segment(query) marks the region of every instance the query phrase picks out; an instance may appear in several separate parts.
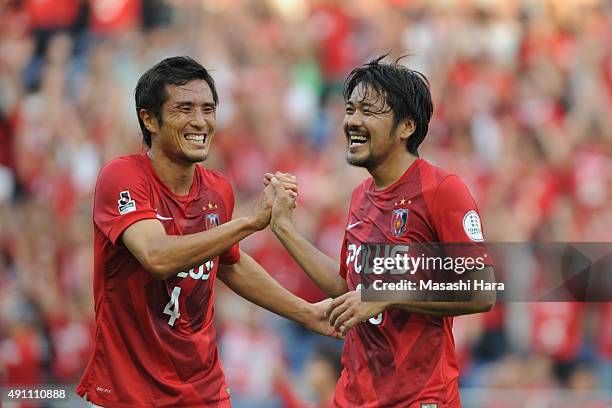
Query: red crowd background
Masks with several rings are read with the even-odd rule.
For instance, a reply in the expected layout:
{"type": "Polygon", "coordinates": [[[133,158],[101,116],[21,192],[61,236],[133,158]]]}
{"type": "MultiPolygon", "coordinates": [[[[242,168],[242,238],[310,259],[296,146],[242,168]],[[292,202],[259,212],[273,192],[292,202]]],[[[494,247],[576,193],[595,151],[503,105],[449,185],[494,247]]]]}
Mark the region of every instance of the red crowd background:
{"type": "MultiPolygon", "coordinates": [[[[238,215],[259,194],[264,172],[279,170],[296,174],[301,192],[295,218],[300,230],[331,256],[338,258],[350,193],[368,173],[345,164],[345,141],[340,126],[343,114],[342,81],[352,68],[379,54],[410,55],[402,61],[429,77],[435,110],[428,135],[420,150],[422,157],[463,177],[481,209],[487,240],[494,242],[612,242],[612,7],[610,2],[593,0],[432,1],[234,0],[0,0],[0,355],[0,378],[4,384],[75,384],[91,352],[93,333],[91,204],[93,188],[101,165],[117,156],[143,150],[133,103],[133,89],[141,73],[165,56],[188,54],[211,70],[219,89],[218,128],[210,157],[203,165],[223,171],[234,184],[238,215]]],[[[461,390],[472,406],[498,406],[533,397],[553,401],[556,395],[583,396],[591,406],[606,406],[612,387],[612,311],[611,303],[500,303],[491,313],[455,319],[457,349],[461,359],[461,390]]],[[[238,407],[321,406],[333,388],[338,343],[326,344],[315,336],[246,303],[220,285],[217,289],[217,323],[224,364],[238,407]]],[[[242,245],[287,288],[310,301],[324,298],[268,231],[247,239],[242,245]]]]}

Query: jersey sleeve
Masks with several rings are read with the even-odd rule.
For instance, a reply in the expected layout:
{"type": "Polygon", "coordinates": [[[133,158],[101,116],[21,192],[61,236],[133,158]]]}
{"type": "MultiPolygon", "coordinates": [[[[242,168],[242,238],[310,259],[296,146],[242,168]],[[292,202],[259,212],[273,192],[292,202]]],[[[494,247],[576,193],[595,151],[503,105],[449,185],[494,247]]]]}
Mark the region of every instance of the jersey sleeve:
{"type": "Polygon", "coordinates": [[[147,219],[156,219],[156,211],[151,206],[149,196],[149,185],[146,175],[142,169],[128,159],[117,159],[102,168],[99,174],[95,190],[93,219],[95,223],[109,240],[115,245],[118,239],[128,226],[140,220],[147,219]]]}
{"type": "MultiPolygon", "coordinates": [[[[444,247],[449,256],[483,256],[486,252],[483,229],[479,211],[477,206],[466,185],[456,175],[450,175],[439,184],[434,199],[432,215],[435,232],[441,244],[460,244],[444,247]]],[[[491,259],[488,255],[484,259],[491,259]]]]}
{"type": "Polygon", "coordinates": [[[346,259],[347,255],[347,241],[345,238],[342,245],[340,257],[339,274],[342,278],[346,280],[347,273],[348,271],[346,259]]]}
{"type": "MultiPolygon", "coordinates": [[[[233,191],[231,185],[227,179],[224,179],[223,197],[227,210],[227,221],[230,221],[232,219],[235,202],[233,191]]],[[[220,255],[219,260],[220,264],[230,265],[234,264],[238,262],[240,258],[240,252],[239,243],[236,243],[230,247],[230,248],[220,255]]]]}
{"type": "MultiPolygon", "coordinates": [[[[342,278],[346,280],[348,269],[347,261],[348,255],[348,242],[347,231],[345,228],[345,233],[341,249],[340,257],[339,274],[342,278]]],[[[368,180],[366,180],[353,190],[348,210],[346,228],[348,228],[348,224],[351,219],[351,215],[354,203],[358,201],[359,196],[363,191],[368,180]]]]}

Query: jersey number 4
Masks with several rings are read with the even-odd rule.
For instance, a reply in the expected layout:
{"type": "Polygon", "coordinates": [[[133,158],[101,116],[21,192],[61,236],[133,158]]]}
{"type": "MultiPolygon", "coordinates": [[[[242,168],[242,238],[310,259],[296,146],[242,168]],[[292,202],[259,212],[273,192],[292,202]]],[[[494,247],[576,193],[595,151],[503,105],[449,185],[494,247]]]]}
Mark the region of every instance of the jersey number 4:
{"type": "Polygon", "coordinates": [[[169,301],[164,308],[163,313],[170,316],[168,323],[171,326],[173,326],[176,320],[180,317],[179,306],[179,296],[181,291],[181,287],[176,286],[173,290],[169,301]]]}

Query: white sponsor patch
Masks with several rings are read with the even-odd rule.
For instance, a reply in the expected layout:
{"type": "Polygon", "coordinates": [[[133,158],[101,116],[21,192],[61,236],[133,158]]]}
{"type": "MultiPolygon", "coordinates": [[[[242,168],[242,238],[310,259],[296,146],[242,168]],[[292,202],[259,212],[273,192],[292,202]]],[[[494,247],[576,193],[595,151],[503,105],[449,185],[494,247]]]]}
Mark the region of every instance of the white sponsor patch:
{"type": "Polygon", "coordinates": [[[463,226],[465,231],[467,235],[472,241],[481,242],[483,241],[483,237],[481,223],[480,218],[477,212],[472,210],[465,214],[463,221],[463,226]]]}
{"type": "Polygon", "coordinates": [[[120,198],[118,201],[118,210],[121,215],[131,212],[136,210],[136,206],[135,201],[131,198],[130,193],[127,189],[126,191],[120,192],[120,198]]]}

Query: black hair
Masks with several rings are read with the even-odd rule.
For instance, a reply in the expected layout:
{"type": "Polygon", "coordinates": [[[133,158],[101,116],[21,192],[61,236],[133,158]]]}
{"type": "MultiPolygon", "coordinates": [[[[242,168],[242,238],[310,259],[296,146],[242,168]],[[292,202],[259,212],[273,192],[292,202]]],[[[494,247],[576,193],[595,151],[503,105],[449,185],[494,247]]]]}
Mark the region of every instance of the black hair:
{"type": "Polygon", "coordinates": [[[143,141],[147,146],[151,147],[151,134],[140,117],[139,111],[144,108],[149,114],[155,116],[161,126],[163,122],[162,117],[161,110],[168,97],[166,90],[166,85],[171,85],[178,86],[183,85],[192,80],[205,80],[211,89],[215,106],[218,105],[218,96],[213,78],[203,66],[191,58],[186,56],[179,56],[167,58],[158,63],[141,76],[135,90],[135,98],[136,110],[139,123],[143,136],[143,141]]]}
{"type": "MultiPolygon", "coordinates": [[[[382,113],[390,111],[393,113],[393,131],[403,120],[413,119],[416,128],[413,134],[407,140],[407,150],[411,153],[418,156],[418,148],[427,134],[429,122],[433,112],[433,105],[428,80],[423,74],[399,64],[401,57],[391,63],[380,62],[389,54],[384,54],[352,70],[345,81],[343,93],[345,101],[349,100],[355,88],[360,84],[370,88],[375,94],[375,98],[382,98],[384,103],[382,113]]],[[[366,97],[365,93],[362,97],[366,97]]]]}

